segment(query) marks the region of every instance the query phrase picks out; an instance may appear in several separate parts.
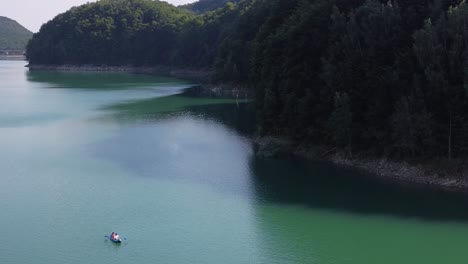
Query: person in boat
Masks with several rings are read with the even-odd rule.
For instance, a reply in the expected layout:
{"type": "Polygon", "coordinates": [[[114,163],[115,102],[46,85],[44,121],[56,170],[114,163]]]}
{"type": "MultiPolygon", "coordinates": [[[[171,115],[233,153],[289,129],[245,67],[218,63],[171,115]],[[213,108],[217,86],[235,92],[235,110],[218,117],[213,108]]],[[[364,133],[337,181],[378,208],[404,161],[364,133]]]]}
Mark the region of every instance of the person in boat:
{"type": "Polygon", "coordinates": [[[120,239],[118,234],[116,233],[115,232],[114,238],[115,240],[119,240],[120,239]]]}
{"type": "Polygon", "coordinates": [[[116,233],[112,232],[111,237],[113,240],[115,238],[115,234],[116,233]]]}

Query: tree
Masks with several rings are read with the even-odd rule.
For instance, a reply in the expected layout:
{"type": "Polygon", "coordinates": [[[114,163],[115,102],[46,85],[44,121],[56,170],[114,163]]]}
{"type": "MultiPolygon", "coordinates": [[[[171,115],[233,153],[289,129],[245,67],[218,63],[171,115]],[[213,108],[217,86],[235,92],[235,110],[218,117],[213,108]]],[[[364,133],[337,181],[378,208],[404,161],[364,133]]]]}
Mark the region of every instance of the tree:
{"type": "Polygon", "coordinates": [[[334,105],[335,109],[331,114],[329,118],[329,126],[333,136],[333,140],[338,148],[345,147],[347,150],[349,155],[352,156],[352,120],[353,116],[351,110],[351,104],[349,96],[345,93],[341,93],[337,92],[335,95],[334,105]]]}
{"type": "Polygon", "coordinates": [[[392,137],[394,142],[394,147],[400,157],[422,155],[430,148],[433,142],[432,128],[433,124],[432,117],[427,111],[423,103],[413,96],[404,96],[399,100],[398,100],[395,106],[395,110],[391,118],[392,137]]]}
{"type": "MultiPolygon", "coordinates": [[[[424,28],[418,31],[414,35],[414,52],[423,71],[429,87],[429,99],[436,108],[437,118],[441,124],[445,124],[446,144],[446,151],[448,160],[452,158],[457,146],[453,144],[458,140],[455,136],[457,134],[455,130],[460,128],[463,122],[466,118],[467,101],[466,84],[467,79],[466,75],[468,44],[468,7],[463,0],[458,6],[450,7],[446,14],[441,16],[434,25],[430,19],[426,21],[424,28]]],[[[459,146],[463,142],[457,142],[459,146]]]]}
{"type": "Polygon", "coordinates": [[[399,7],[390,1],[386,4],[382,4],[374,0],[368,0],[364,4],[347,15],[334,8],[331,19],[328,50],[323,58],[323,69],[321,73],[321,77],[329,90],[348,93],[352,105],[352,111],[354,115],[354,123],[357,130],[361,131],[356,138],[356,143],[367,148],[374,148],[380,152],[387,143],[386,139],[390,136],[387,129],[387,121],[392,111],[394,101],[399,89],[400,83],[397,67],[397,62],[405,41],[401,36],[401,29],[402,23],[399,7]]]}

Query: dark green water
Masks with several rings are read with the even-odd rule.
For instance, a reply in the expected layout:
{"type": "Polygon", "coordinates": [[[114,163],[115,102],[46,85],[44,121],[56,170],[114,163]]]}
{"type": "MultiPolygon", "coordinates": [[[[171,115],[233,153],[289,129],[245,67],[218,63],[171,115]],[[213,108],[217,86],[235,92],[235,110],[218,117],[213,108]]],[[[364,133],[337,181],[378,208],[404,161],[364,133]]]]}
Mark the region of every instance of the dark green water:
{"type": "Polygon", "coordinates": [[[96,74],[27,72],[23,62],[0,61],[0,263],[217,263],[468,263],[468,199],[465,195],[423,190],[376,182],[353,171],[324,164],[295,160],[259,160],[254,158],[250,138],[254,123],[252,106],[246,103],[223,99],[195,98],[180,93],[191,84],[174,79],[124,74],[96,74]],[[103,237],[114,230],[129,239],[120,245],[115,245],[103,237]]]}

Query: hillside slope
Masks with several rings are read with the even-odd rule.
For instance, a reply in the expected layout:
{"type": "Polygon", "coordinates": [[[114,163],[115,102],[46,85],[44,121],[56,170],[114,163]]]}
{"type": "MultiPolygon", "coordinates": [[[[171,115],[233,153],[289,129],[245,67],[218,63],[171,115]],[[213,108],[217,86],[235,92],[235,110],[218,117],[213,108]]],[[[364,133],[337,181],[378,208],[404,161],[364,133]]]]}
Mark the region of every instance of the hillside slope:
{"type": "Polygon", "coordinates": [[[31,32],[22,26],[14,20],[4,17],[0,16],[0,49],[23,50],[25,49],[27,43],[32,36],[32,32],[31,32]]]}
{"type": "Polygon", "coordinates": [[[32,64],[81,64],[132,65],[169,64],[174,56],[173,50],[176,45],[177,37],[187,22],[192,20],[193,14],[187,10],[179,8],[162,1],[138,0],[102,0],[97,2],[82,5],[57,16],[51,21],[43,25],[28,45],[27,50],[28,58],[32,64]]]}

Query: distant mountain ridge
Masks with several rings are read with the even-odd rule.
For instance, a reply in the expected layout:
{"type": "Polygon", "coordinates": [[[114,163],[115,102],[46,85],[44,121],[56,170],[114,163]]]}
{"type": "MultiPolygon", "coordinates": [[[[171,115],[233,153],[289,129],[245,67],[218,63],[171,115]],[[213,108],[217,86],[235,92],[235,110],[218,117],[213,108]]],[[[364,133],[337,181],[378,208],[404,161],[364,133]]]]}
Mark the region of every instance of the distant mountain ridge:
{"type": "Polygon", "coordinates": [[[242,0],[200,0],[198,1],[193,3],[180,6],[180,7],[191,10],[192,11],[196,13],[203,13],[221,8],[225,6],[225,4],[229,2],[236,3],[240,2],[242,0]]]}
{"type": "Polygon", "coordinates": [[[14,20],[6,17],[0,16],[0,50],[24,50],[29,40],[32,37],[33,33],[24,27],[14,20]]]}

